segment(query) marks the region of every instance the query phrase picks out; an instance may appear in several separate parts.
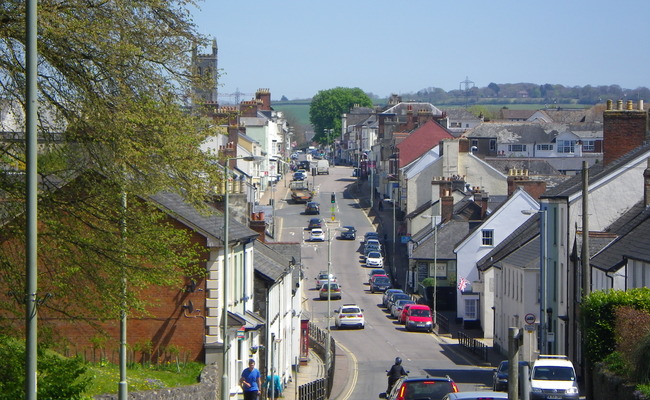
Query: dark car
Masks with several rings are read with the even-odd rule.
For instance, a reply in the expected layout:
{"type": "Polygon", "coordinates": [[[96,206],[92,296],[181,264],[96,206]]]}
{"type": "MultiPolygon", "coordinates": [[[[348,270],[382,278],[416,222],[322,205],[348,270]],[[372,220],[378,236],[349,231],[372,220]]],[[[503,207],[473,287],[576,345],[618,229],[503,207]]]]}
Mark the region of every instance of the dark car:
{"type": "Polygon", "coordinates": [[[394,384],[392,390],[385,396],[389,400],[417,400],[421,399],[434,400],[442,400],[444,396],[450,393],[458,392],[458,387],[449,376],[441,377],[410,377],[406,376],[401,378],[394,384]]]}
{"type": "MultiPolygon", "coordinates": [[[[509,363],[508,360],[503,360],[495,370],[494,368],[493,381],[493,391],[508,391],[508,367],[509,363]]],[[[524,366],[524,365],[529,366],[528,362],[524,361],[519,361],[519,367],[524,366]]]]}
{"type": "Polygon", "coordinates": [[[308,225],[308,229],[310,230],[314,228],[322,228],[323,222],[324,221],[320,218],[311,218],[309,221],[308,225]]]}
{"type": "Polygon", "coordinates": [[[401,300],[404,299],[409,300],[411,299],[410,295],[407,294],[403,292],[401,293],[395,293],[390,295],[387,300],[385,306],[389,311],[391,307],[397,300],[401,300]]]}
{"type": "Polygon", "coordinates": [[[387,275],[385,269],[381,268],[377,268],[371,270],[368,275],[368,283],[370,284],[372,279],[374,275],[387,275]]]}
{"type": "Polygon", "coordinates": [[[364,242],[367,240],[371,239],[375,239],[379,240],[379,234],[376,232],[366,232],[364,235],[364,242]]]}
{"type": "Polygon", "coordinates": [[[387,275],[374,275],[370,281],[370,289],[371,293],[379,292],[383,292],[386,290],[391,288],[392,286],[390,279],[387,275]]]}
{"type": "Polygon", "coordinates": [[[382,303],[384,307],[386,306],[389,296],[395,293],[404,293],[403,290],[399,289],[387,289],[384,293],[382,299],[382,303]]]}
{"type": "Polygon", "coordinates": [[[305,180],[306,178],[306,174],[302,172],[295,172],[293,175],[293,180],[300,181],[305,180]]]}
{"type": "Polygon", "coordinates": [[[354,226],[343,226],[342,229],[340,236],[340,239],[349,240],[355,240],[356,238],[356,230],[354,226]]]}
{"type": "Polygon", "coordinates": [[[310,215],[319,215],[320,213],[320,208],[319,203],[315,202],[307,202],[305,212],[305,214],[310,215]]]}

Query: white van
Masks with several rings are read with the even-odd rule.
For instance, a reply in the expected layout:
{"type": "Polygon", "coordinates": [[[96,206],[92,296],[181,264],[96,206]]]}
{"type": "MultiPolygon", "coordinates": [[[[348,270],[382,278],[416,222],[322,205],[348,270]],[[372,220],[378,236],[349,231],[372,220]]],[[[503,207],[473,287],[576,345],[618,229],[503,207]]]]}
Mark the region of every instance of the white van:
{"type": "Polygon", "coordinates": [[[562,399],[579,400],[579,393],[575,370],[573,365],[566,355],[541,355],[534,362],[530,372],[530,400],[549,399],[562,399]]]}
{"type": "Polygon", "coordinates": [[[317,174],[328,174],[329,176],[329,169],[330,165],[328,160],[327,160],[322,159],[317,161],[316,170],[317,174]]]}

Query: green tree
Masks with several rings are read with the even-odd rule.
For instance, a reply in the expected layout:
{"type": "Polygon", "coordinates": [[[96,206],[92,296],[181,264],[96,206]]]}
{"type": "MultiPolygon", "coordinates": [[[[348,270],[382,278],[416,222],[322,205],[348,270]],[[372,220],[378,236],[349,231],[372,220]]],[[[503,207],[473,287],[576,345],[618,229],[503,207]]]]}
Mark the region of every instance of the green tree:
{"type": "Polygon", "coordinates": [[[488,86],[489,90],[490,88],[494,93],[497,98],[499,95],[500,88],[499,85],[493,82],[489,84],[488,86]]]}
{"type": "Polygon", "coordinates": [[[350,111],[350,109],[356,105],[363,107],[372,107],[372,101],[360,88],[350,88],[336,87],[338,88],[320,91],[313,97],[309,111],[310,121],[314,128],[315,132],[314,140],[325,145],[331,144],[335,138],[339,136],[341,131],[341,115],[350,111]],[[325,130],[332,130],[331,132],[325,130]]]}
{"type": "MultiPolygon", "coordinates": [[[[66,359],[39,348],[38,355],[38,397],[45,399],[54,399],[69,400],[79,399],[91,380],[84,376],[86,369],[82,361],[78,358],[66,359]]],[[[24,362],[25,358],[25,349],[23,344],[16,340],[5,336],[0,336],[0,400],[11,400],[24,398],[25,370],[24,362]]]]}
{"type": "MultiPolygon", "coordinates": [[[[169,227],[163,215],[145,200],[150,194],[165,190],[181,193],[196,206],[204,205],[206,188],[216,185],[221,171],[214,165],[214,157],[200,151],[200,145],[212,131],[214,122],[200,115],[197,108],[190,109],[192,89],[216,84],[197,75],[191,66],[190,49],[208,44],[207,39],[197,34],[186,7],[192,0],[129,0],[119,1],[73,0],[65,1],[45,0],[39,2],[38,40],[39,156],[39,293],[53,293],[53,297],[42,305],[63,318],[116,318],[121,305],[121,277],[128,276],[128,306],[136,312],[145,308],[137,293],[145,286],[178,284],[179,273],[198,274],[196,249],[191,246],[187,235],[169,227]],[[126,192],[129,204],[127,210],[122,210],[121,199],[126,192]],[[127,238],[122,238],[122,223],[127,220],[127,238]]],[[[23,57],[25,50],[25,1],[7,0],[0,5],[0,97],[3,107],[15,110],[18,115],[25,102],[25,75],[23,57]]],[[[24,246],[14,238],[24,238],[24,186],[22,180],[6,173],[0,175],[3,200],[0,211],[4,218],[13,217],[13,223],[3,225],[4,246],[0,247],[0,285],[11,290],[24,287],[24,246]]],[[[2,146],[2,161],[14,171],[25,166],[25,148],[19,143],[2,146]]],[[[23,313],[19,302],[0,296],[0,314],[23,313]]]]}

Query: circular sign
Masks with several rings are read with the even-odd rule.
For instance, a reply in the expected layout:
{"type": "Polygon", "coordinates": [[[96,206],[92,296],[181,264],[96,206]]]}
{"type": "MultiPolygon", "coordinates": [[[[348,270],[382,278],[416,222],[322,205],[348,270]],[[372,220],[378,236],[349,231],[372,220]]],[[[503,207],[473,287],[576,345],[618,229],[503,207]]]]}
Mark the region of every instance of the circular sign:
{"type": "Polygon", "coordinates": [[[526,314],[524,319],[526,323],[531,325],[535,323],[536,321],[536,317],[534,314],[530,313],[526,314]]]}

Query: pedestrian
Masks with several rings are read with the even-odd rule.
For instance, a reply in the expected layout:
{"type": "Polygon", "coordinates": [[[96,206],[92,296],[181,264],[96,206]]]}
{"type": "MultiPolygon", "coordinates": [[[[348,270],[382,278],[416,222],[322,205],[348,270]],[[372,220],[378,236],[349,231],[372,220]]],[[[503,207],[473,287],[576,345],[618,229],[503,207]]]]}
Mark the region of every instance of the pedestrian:
{"type": "Polygon", "coordinates": [[[244,400],[259,400],[259,395],[261,391],[261,376],[259,370],[255,368],[255,363],[256,363],[254,359],[249,359],[249,367],[244,370],[241,375],[240,381],[240,385],[244,392],[244,400]]]}
{"type": "Polygon", "coordinates": [[[273,373],[267,376],[266,379],[265,386],[267,398],[273,400],[282,397],[282,393],[283,389],[282,384],[280,378],[278,374],[273,373]]]}

